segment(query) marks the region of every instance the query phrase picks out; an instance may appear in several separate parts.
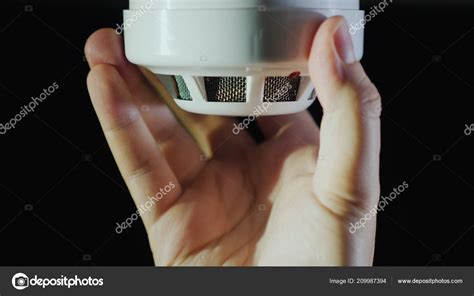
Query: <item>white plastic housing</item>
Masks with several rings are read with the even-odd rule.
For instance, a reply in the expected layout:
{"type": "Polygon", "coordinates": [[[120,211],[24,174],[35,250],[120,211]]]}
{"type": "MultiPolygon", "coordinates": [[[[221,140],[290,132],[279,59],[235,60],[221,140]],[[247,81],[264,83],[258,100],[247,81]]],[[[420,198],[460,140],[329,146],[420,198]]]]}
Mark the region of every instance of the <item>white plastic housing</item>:
{"type": "MultiPolygon", "coordinates": [[[[164,75],[182,76],[192,97],[192,102],[175,98],[176,103],[182,108],[191,112],[203,114],[238,116],[246,116],[253,113],[264,101],[265,77],[285,77],[297,72],[302,76],[296,101],[286,102],[273,102],[263,115],[287,114],[303,111],[314,102],[314,89],[308,77],[308,56],[315,33],[322,22],[328,17],[341,14],[351,23],[356,23],[364,17],[364,12],[359,9],[359,0],[130,0],[130,9],[124,12],[125,45],[127,58],[132,62],[145,67],[157,74],[164,75]],[[209,102],[203,77],[246,77],[246,101],[241,103],[225,102],[209,102]]],[[[357,58],[362,59],[364,32],[361,30],[352,35],[357,58]]]]}

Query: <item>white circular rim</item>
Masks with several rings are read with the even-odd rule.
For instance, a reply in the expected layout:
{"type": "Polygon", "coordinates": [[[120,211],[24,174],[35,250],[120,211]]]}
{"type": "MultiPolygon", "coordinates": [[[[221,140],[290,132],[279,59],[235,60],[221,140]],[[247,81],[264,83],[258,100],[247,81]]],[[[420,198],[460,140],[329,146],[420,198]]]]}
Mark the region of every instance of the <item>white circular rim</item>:
{"type": "Polygon", "coordinates": [[[358,10],[360,7],[359,0],[130,0],[130,10],[161,10],[184,9],[235,9],[250,8],[261,9],[298,8],[309,9],[329,9],[358,10]]]}

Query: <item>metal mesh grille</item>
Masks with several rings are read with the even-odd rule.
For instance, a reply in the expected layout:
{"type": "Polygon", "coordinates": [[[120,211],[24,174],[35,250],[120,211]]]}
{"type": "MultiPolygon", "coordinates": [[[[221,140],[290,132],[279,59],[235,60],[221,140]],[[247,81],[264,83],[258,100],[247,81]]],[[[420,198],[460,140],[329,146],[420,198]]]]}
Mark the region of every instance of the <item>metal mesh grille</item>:
{"type": "Polygon", "coordinates": [[[245,77],[205,77],[205,86],[207,94],[207,100],[210,102],[226,102],[239,103],[246,102],[246,88],[247,82],[245,77]]]}
{"type": "Polygon", "coordinates": [[[192,97],[188,88],[182,76],[175,76],[175,79],[178,90],[179,96],[178,94],[178,99],[183,100],[192,101],[192,97]]]}
{"type": "Polygon", "coordinates": [[[287,102],[296,101],[301,79],[301,77],[298,76],[294,77],[267,77],[265,81],[264,96],[264,102],[287,102]]]}

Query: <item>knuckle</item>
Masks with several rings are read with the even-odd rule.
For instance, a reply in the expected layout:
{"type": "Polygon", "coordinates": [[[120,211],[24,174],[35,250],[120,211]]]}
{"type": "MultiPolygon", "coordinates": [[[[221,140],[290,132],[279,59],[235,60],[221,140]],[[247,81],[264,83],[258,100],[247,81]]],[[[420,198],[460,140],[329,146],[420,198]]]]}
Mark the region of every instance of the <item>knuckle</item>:
{"type": "Polygon", "coordinates": [[[356,86],[360,97],[361,106],[363,115],[370,118],[380,118],[382,111],[382,101],[381,96],[377,88],[366,75],[359,82],[356,86]]]}
{"type": "Polygon", "coordinates": [[[139,121],[140,116],[138,112],[134,111],[127,112],[120,112],[123,113],[118,116],[111,116],[112,118],[108,126],[104,127],[104,132],[106,137],[109,138],[113,137],[119,133],[127,130],[132,129],[133,125],[139,121]]]}
{"type": "Polygon", "coordinates": [[[126,171],[128,171],[125,175],[125,180],[129,183],[130,183],[141,178],[142,177],[152,173],[152,172],[156,170],[157,166],[156,162],[151,159],[147,158],[140,163],[135,167],[130,168],[126,171]]]}

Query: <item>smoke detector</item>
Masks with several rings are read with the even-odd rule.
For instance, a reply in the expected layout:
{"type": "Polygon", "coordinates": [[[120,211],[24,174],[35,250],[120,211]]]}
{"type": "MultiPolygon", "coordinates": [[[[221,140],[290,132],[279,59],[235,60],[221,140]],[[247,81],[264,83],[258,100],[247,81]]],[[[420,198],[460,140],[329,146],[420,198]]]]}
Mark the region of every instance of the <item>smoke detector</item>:
{"type": "MultiPolygon", "coordinates": [[[[308,57],[314,36],[320,24],[328,17],[336,15],[344,16],[350,23],[357,23],[364,18],[364,12],[359,9],[359,0],[130,0],[130,9],[124,12],[125,49],[128,60],[149,69],[157,75],[180,107],[186,111],[202,114],[232,116],[247,116],[263,108],[263,115],[275,115],[295,113],[305,110],[315,101],[316,93],[308,75],[308,57]]],[[[363,29],[352,33],[357,59],[363,58],[363,29]]]]}

